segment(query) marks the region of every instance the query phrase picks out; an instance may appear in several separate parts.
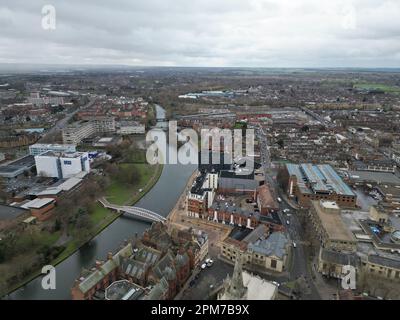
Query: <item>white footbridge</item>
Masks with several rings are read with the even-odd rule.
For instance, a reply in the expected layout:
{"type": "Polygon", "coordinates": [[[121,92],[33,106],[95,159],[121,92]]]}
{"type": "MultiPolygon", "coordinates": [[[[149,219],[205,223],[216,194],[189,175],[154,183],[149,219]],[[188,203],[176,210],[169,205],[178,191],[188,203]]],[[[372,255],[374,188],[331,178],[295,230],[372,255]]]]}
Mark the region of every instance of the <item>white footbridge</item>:
{"type": "Polygon", "coordinates": [[[109,203],[105,198],[102,198],[98,200],[105,208],[114,210],[120,213],[121,212],[125,215],[153,222],[165,222],[166,218],[156,213],[146,209],[133,206],[122,206],[109,203]]]}

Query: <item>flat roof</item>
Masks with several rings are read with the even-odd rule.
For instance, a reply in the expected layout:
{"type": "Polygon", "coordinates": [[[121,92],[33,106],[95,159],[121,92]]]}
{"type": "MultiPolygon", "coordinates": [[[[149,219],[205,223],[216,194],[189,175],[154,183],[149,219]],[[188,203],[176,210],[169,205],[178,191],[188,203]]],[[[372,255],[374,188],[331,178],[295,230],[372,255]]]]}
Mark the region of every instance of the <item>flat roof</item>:
{"type": "Polygon", "coordinates": [[[57,187],[58,188],[64,191],[68,191],[70,190],[82,182],[82,179],[73,177],[71,177],[57,187]]]}
{"type": "Polygon", "coordinates": [[[24,214],[30,211],[28,211],[22,208],[12,206],[4,205],[0,204],[0,220],[11,220],[16,218],[23,214],[24,214]]]}
{"type": "Polygon", "coordinates": [[[31,148],[65,148],[76,147],[76,145],[74,144],[49,144],[41,143],[37,143],[30,146],[28,147],[31,148]]]}
{"type": "Polygon", "coordinates": [[[28,170],[35,165],[35,163],[34,156],[30,155],[23,157],[7,163],[0,166],[0,176],[9,177],[14,177],[18,175],[23,173],[26,170],[28,170]]]}
{"type": "Polygon", "coordinates": [[[51,157],[70,158],[77,158],[82,156],[87,153],[85,152],[80,152],[76,151],[72,152],[67,152],[53,151],[49,150],[39,155],[35,156],[35,158],[47,157],[51,157]]]}
{"type": "Polygon", "coordinates": [[[336,211],[332,212],[332,211],[327,212],[321,208],[320,201],[312,201],[312,204],[315,209],[323,227],[328,235],[329,238],[335,240],[351,241],[355,241],[355,237],[344,223],[341,217],[340,211],[336,211]]]}
{"type": "Polygon", "coordinates": [[[388,172],[363,171],[348,171],[349,177],[354,180],[363,181],[369,181],[374,182],[380,184],[384,183],[389,184],[396,185],[400,186],[400,178],[398,178],[395,174],[388,172]]]}

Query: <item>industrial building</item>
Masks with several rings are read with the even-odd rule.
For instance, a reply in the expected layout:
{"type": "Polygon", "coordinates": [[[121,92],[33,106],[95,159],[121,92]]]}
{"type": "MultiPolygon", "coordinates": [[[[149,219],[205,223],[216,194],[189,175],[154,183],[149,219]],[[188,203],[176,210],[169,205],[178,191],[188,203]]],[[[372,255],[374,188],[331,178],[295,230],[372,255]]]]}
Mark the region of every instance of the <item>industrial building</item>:
{"type": "Polygon", "coordinates": [[[49,151],[45,153],[37,156],[35,156],[35,160],[37,172],[39,176],[47,177],[51,177],[60,179],[64,179],[69,178],[79,173],[84,172],[90,172],[90,166],[89,157],[87,152],[60,153],[49,151]]]}
{"type": "Polygon", "coordinates": [[[48,151],[59,152],[67,152],[71,153],[72,152],[76,152],[76,145],[74,144],[41,144],[37,143],[30,146],[29,147],[29,154],[34,156],[39,155],[48,151]]]}
{"type": "Polygon", "coordinates": [[[355,207],[356,205],[357,196],[335,171],[330,165],[298,164],[286,164],[287,191],[290,197],[294,197],[299,204],[304,207],[310,207],[311,201],[323,199],[336,202],[339,205],[343,207],[355,207]]]}

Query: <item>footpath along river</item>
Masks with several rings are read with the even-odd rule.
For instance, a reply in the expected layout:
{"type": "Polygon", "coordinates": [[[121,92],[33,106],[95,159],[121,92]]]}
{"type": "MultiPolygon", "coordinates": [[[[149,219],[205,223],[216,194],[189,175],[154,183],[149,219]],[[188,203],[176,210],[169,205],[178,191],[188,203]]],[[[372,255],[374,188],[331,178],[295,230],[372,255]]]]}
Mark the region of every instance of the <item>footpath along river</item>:
{"type": "MultiPolygon", "coordinates": [[[[127,217],[121,216],[89,242],[62,262],[56,266],[56,290],[43,290],[41,284],[42,276],[31,281],[23,287],[10,294],[6,299],[27,299],[31,300],[50,299],[71,299],[70,290],[74,284],[74,280],[79,277],[82,268],[90,268],[94,266],[96,259],[105,259],[108,252],[115,252],[118,247],[127,239],[133,237],[136,233],[140,235],[151,224],[127,217]]],[[[150,210],[165,216],[167,216],[174,206],[184,189],[189,178],[197,167],[196,165],[166,164],[160,177],[156,184],[136,205],[136,206],[150,210]]],[[[156,107],[158,122],[162,118],[161,114],[164,115],[164,110],[159,106],[156,107]]]]}

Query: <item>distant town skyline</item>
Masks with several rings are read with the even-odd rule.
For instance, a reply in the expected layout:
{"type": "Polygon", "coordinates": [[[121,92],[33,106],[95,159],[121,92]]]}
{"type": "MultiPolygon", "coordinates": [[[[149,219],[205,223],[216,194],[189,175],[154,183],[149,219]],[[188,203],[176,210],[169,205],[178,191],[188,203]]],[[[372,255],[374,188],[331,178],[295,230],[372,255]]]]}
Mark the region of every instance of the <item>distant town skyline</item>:
{"type": "Polygon", "coordinates": [[[172,0],[103,1],[81,1],[73,0],[66,2],[34,0],[29,2],[5,0],[0,5],[0,63],[76,65],[180,66],[211,67],[266,67],[299,68],[345,67],[368,68],[399,67],[400,58],[400,43],[398,39],[400,32],[400,2],[393,0],[382,1],[374,0],[336,0],[328,1],[306,0],[295,1],[285,0],[251,0],[247,1],[231,0],[194,0],[190,1],[172,0]],[[54,7],[54,17],[49,7],[54,7]]]}

